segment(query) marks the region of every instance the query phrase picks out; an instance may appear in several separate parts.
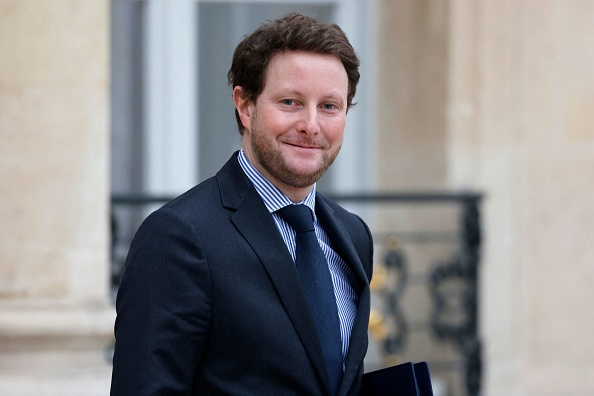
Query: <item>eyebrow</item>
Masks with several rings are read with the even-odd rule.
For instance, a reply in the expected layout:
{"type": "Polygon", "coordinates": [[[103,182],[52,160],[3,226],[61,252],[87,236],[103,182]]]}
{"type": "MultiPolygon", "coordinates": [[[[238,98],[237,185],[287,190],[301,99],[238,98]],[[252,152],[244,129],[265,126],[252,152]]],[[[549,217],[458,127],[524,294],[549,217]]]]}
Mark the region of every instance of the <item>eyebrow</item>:
{"type": "MultiPolygon", "coordinates": [[[[286,88],[280,87],[275,95],[279,95],[283,96],[285,95],[302,96],[306,96],[301,90],[293,88],[286,88]]],[[[346,101],[346,97],[343,97],[337,90],[333,90],[330,92],[322,95],[321,97],[323,100],[334,99],[334,100],[339,99],[341,103],[346,101]]]]}

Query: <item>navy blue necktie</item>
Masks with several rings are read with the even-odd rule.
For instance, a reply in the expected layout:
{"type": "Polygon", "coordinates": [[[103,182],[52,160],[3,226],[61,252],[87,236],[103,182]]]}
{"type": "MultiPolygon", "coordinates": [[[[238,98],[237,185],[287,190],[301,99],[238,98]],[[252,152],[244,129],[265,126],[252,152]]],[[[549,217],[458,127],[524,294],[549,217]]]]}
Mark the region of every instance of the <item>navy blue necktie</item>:
{"type": "Polygon", "coordinates": [[[296,265],[317,331],[326,365],[327,372],[331,388],[331,395],[337,395],[343,374],[342,340],[341,340],[340,325],[332,280],[327,261],[316,237],[313,221],[313,215],[309,207],[301,205],[289,205],[276,212],[296,231],[296,265]]]}

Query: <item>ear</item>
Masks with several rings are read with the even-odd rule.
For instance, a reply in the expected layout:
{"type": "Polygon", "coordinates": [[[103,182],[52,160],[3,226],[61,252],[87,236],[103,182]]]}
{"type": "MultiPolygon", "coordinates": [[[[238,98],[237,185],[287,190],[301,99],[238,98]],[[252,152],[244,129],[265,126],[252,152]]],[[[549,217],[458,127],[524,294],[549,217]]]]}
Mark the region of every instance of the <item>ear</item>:
{"type": "Polygon", "coordinates": [[[253,108],[253,102],[244,96],[243,90],[241,86],[236,86],[233,90],[233,100],[237,111],[241,121],[245,129],[251,130],[251,124],[253,108]]]}

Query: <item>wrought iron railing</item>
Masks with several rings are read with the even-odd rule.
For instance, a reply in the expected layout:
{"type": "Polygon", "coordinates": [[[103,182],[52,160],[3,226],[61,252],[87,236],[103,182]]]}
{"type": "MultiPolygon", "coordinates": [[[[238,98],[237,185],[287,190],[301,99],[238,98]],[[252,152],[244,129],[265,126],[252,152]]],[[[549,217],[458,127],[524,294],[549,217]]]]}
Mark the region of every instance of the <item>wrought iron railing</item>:
{"type": "MultiPolygon", "coordinates": [[[[480,395],[482,367],[481,340],[478,325],[478,303],[479,289],[478,274],[481,249],[481,234],[480,213],[481,195],[476,193],[408,193],[384,194],[328,194],[336,201],[363,216],[371,227],[376,248],[372,289],[372,312],[369,325],[370,343],[366,368],[372,369],[411,360],[428,360],[435,388],[443,390],[444,395],[480,395]]],[[[115,296],[129,245],[136,229],[149,212],[173,198],[168,196],[130,195],[112,195],[112,288],[115,296]]]]}

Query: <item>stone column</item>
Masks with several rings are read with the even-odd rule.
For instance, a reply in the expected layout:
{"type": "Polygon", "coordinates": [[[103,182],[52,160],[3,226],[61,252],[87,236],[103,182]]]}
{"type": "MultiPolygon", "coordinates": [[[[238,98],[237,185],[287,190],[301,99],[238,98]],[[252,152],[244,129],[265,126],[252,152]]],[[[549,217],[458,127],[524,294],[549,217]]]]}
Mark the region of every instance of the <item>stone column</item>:
{"type": "Polygon", "coordinates": [[[594,247],[592,233],[594,226],[594,23],[594,2],[590,0],[501,0],[397,1],[379,0],[378,39],[378,187],[383,188],[427,188],[470,189],[484,192],[483,216],[484,246],[481,268],[481,330],[484,343],[483,360],[484,366],[483,393],[489,395],[594,395],[594,311],[589,306],[594,297],[594,247]]]}
{"type": "Polygon", "coordinates": [[[105,351],[111,342],[114,314],[108,291],[109,261],[109,190],[108,186],[109,90],[109,0],[53,0],[0,0],[0,148],[0,377],[97,366],[106,367],[105,351]]]}
{"type": "Polygon", "coordinates": [[[450,130],[449,160],[450,178],[452,186],[476,186],[485,191],[485,252],[482,270],[482,329],[485,341],[485,393],[495,395],[589,395],[594,393],[594,313],[589,304],[594,298],[594,246],[591,239],[594,226],[594,39],[594,2],[587,0],[529,0],[485,1],[452,0],[452,12],[449,114],[450,130]]]}
{"type": "Polygon", "coordinates": [[[377,87],[377,156],[378,170],[376,188],[381,190],[424,189],[443,189],[446,179],[446,131],[447,61],[447,21],[449,5],[447,1],[407,0],[378,0],[377,44],[378,64],[377,87]]]}

